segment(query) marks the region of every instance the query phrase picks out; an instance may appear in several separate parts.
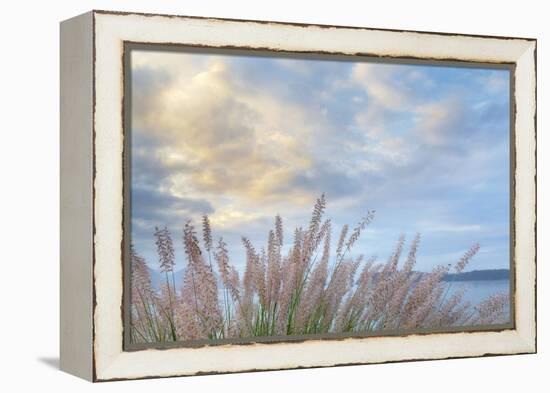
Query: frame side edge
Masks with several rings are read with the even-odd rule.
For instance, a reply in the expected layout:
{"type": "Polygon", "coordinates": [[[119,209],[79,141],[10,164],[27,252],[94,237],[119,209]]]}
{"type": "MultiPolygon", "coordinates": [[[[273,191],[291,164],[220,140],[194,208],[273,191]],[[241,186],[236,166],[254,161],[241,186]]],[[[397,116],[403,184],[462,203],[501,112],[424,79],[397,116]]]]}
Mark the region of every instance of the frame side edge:
{"type": "Polygon", "coordinates": [[[518,60],[517,65],[518,72],[517,79],[519,87],[516,92],[516,98],[519,103],[516,109],[516,146],[518,150],[518,164],[516,168],[516,203],[518,207],[515,218],[519,236],[516,240],[516,255],[522,256],[516,264],[516,270],[520,271],[521,276],[516,285],[519,290],[520,299],[516,298],[516,303],[521,306],[516,317],[516,328],[524,344],[526,353],[537,353],[537,347],[537,183],[537,88],[537,70],[536,53],[537,45],[536,41],[527,44],[524,52],[518,60]]]}
{"type": "Polygon", "coordinates": [[[60,23],[60,369],[74,375],[90,381],[93,379],[92,366],[92,285],[92,244],[92,139],[93,119],[92,108],[93,92],[92,88],[93,70],[92,57],[93,39],[92,35],[93,21],[93,13],[89,12],[60,23]]]}

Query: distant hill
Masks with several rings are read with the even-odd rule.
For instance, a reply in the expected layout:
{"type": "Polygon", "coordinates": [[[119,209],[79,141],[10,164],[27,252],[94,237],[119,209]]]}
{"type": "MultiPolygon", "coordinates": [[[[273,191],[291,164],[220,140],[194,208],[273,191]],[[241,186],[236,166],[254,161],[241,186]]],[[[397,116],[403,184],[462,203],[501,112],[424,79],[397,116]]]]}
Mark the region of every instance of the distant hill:
{"type": "Polygon", "coordinates": [[[444,276],[443,281],[474,281],[497,280],[508,280],[510,277],[510,273],[509,269],[488,269],[486,270],[474,270],[469,272],[465,272],[456,274],[448,274],[444,276]]]}
{"type": "MultiPolygon", "coordinates": [[[[446,274],[442,280],[447,282],[454,281],[477,281],[500,280],[508,280],[510,276],[510,271],[507,269],[489,269],[485,270],[474,270],[469,272],[465,272],[457,274],[446,274]]],[[[149,270],[151,277],[152,285],[155,290],[159,290],[161,283],[165,282],[166,279],[164,274],[156,270],[149,268],[149,270]]],[[[176,285],[176,289],[180,287],[183,279],[183,270],[180,270],[174,273],[174,277],[176,285]]],[[[172,284],[172,277],[169,275],[170,284],[172,284]]]]}

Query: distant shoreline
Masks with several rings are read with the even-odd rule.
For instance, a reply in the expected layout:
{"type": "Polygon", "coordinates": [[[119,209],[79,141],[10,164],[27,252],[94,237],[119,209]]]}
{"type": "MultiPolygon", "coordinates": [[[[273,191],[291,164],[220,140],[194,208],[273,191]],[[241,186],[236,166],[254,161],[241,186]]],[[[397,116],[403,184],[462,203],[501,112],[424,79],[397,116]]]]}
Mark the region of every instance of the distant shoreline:
{"type": "Polygon", "coordinates": [[[479,281],[502,280],[509,280],[510,276],[510,269],[487,269],[485,270],[475,270],[467,272],[457,273],[449,273],[444,276],[443,281],[479,281]]]}
{"type": "MultiPolygon", "coordinates": [[[[453,282],[476,281],[486,281],[509,280],[510,276],[510,269],[487,269],[485,270],[475,270],[467,272],[446,274],[443,278],[443,282],[453,282]]],[[[153,269],[149,268],[151,276],[153,287],[158,290],[160,288],[160,284],[164,281],[164,276],[159,272],[153,269]]],[[[183,270],[175,271],[175,281],[179,284],[183,278],[183,270]]],[[[423,274],[428,274],[424,272],[417,272],[423,274]]]]}

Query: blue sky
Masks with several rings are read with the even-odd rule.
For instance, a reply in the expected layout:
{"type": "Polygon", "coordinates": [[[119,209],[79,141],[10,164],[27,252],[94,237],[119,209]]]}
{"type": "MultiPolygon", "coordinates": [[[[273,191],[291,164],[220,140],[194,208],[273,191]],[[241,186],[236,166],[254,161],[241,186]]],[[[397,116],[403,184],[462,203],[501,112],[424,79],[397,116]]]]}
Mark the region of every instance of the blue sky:
{"type": "Polygon", "coordinates": [[[400,234],[411,240],[418,231],[421,237],[417,268],[429,272],[435,265],[455,262],[474,242],[482,247],[467,270],[509,267],[509,74],[507,70],[300,59],[151,51],[132,51],[132,238],[136,248],[154,268],[156,261],[153,234],[155,225],[167,225],[175,236],[177,265],[183,268],[184,254],[180,242],[183,223],[189,218],[200,228],[200,215],[209,214],[216,237],[222,236],[228,244],[233,264],[242,268],[245,259],[239,237],[248,236],[258,249],[264,245],[275,214],[283,216],[288,244],[295,226],[306,226],[315,199],[324,192],[328,201],[326,214],[333,221],[333,238],[337,238],[342,224],[354,225],[367,210],[376,210],[375,219],[355,247],[354,254],[377,255],[382,263],[390,255],[400,234]]]}

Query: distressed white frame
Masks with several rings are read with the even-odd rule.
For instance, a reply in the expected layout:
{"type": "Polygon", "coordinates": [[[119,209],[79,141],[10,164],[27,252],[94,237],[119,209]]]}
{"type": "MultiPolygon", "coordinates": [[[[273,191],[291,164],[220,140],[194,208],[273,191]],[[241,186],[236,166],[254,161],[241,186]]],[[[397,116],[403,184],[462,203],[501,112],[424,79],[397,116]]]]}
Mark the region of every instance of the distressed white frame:
{"type": "Polygon", "coordinates": [[[94,97],[92,152],[95,165],[93,213],[95,232],[93,236],[93,292],[95,296],[93,315],[92,360],[86,353],[80,361],[85,362],[84,369],[91,367],[92,380],[132,379],[136,378],[308,367],[317,367],[349,364],[505,354],[532,353],[536,351],[536,251],[535,247],[536,213],[536,169],[535,165],[536,133],[536,41],[531,39],[514,39],[337,27],[315,26],[300,26],[288,24],[153,15],[92,12],[83,17],[92,19],[92,38],[94,47],[93,90],[94,97]],[[378,56],[515,63],[515,152],[516,156],[515,181],[515,329],[494,332],[440,333],[391,337],[351,338],[339,340],[311,340],[300,343],[280,343],[241,345],[226,345],[196,348],[149,349],[129,352],[123,351],[123,322],[121,309],[123,292],[123,268],[121,247],[123,224],[123,45],[125,41],[145,43],[164,43],[214,46],[247,47],[306,52],[333,52],[341,54],[366,54],[378,56]]]}

